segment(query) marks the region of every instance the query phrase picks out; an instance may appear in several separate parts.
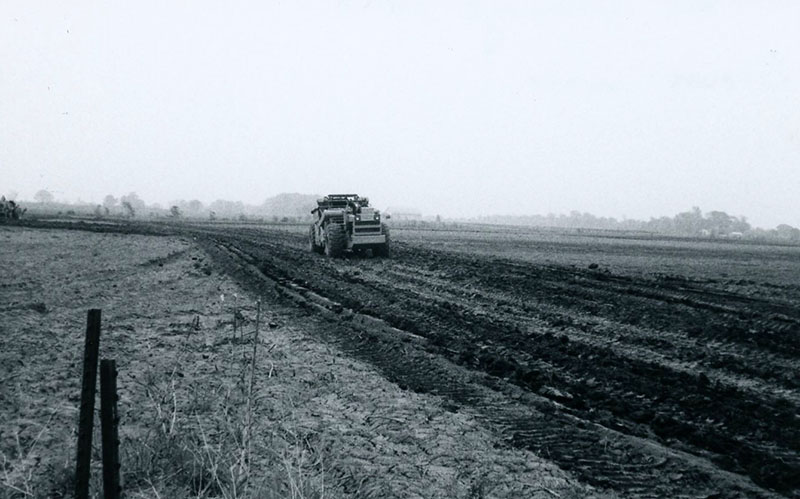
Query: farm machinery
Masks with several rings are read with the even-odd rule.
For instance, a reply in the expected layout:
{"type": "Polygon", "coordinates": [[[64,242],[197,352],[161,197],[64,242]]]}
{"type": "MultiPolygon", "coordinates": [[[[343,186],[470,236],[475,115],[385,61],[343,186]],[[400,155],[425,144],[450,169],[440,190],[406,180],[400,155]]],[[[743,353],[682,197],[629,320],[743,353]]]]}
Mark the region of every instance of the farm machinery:
{"type": "Polygon", "coordinates": [[[369,199],[355,194],[331,194],[317,200],[317,207],[311,212],[314,216],[314,221],[310,227],[309,246],[312,251],[332,257],[340,257],[347,251],[361,252],[370,249],[373,255],[382,256],[389,256],[390,235],[388,227],[383,222],[379,211],[369,206],[369,199]]]}

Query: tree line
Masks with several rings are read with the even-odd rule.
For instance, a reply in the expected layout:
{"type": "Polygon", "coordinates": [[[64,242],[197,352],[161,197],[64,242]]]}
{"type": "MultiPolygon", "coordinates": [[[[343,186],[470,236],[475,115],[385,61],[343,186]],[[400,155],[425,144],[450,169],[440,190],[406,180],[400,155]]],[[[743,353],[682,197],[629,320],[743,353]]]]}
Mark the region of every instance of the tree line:
{"type": "Polygon", "coordinates": [[[106,195],[100,204],[84,203],[79,201],[75,203],[66,203],[57,201],[52,193],[43,189],[34,194],[34,211],[58,212],[69,214],[93,215],[99,218],[106,217],[145,218],[206,219],[210,220],[223,219],[241,220],[252,219],[264,219],[283,222],[304,220],[310,217],[310,212],[315,205],[316,196],[299,194],[282,194],[268,198],[260,205],[252,205],[241,202],[219,199],[207,204],[197,199],[187,200],[174,200],[165,206],[158,203],[146,203],[135,191],[118,197],[111,194],[106,195]]]}
{"type": "Polygon", "coordinates": [[[516,216],[483,216],[478,218],[479,222],[545,227],[553,227],[579,229],[642,231],[666,235],[717,238],[774,238],[800,241],[800,229],[782,223],[774,229],[753,228],[745,216],[734,216],[722,211],[711,211],[704,214],[699,207],[694,207],[690,210],[671,217],[665,216],[644,221],[632,219],[619,220],[613,217],[599,217],[589,213],[573,211],[568,214],[528,215],[516,216]]]}
{"type": "MultiPolygon", "coordinates": [[[[568,214],[524,215],[515,216],[501,215],[487,215],[470,220],[482,223],[559,228],[636,231],[678,236],[717,238],[773,239],[800,241],[800,230],[785,223],[771,229],[753,228],[745,216],[734,216],[722,211],[711,211],[704,214],[698,206],[670,217],[666,216],[644,220],[627,219],[619,220],[613,217],[599,217],[587,212],[572,211],[568,214]]],[[[155,203],[149,205],[134,192],[118,197],[108,194],[99,205],[87,205],[95,216],[150,217],[192,218],[199,219],[262,219],[286,222],[306,221],[315,205],[316,195],[296,194],[281,194],[268,198],[259,205],[249,205],[239,201],[217,200],[206,205],[198,200],[176,200],[165,207],[155,203]]],[[[73,206],[66,211],[75,210],[76,206],[55,202],[52,194],[45,190],[39,190],[33,199],[41,205],[54,205],[73,206]]]]}

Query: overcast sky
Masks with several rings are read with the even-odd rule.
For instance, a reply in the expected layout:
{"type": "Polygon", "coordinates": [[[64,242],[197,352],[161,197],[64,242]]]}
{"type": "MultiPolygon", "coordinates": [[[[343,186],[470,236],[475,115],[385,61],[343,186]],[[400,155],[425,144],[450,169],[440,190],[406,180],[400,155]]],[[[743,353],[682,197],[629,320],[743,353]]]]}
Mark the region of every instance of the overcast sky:
{"type": "Polygon", "coordinates": [[[411,205],[430,215],[526,214],[586,211],[605,216],[636,218],[675,214],[695,206],[749,216],[751,223],[768,228],[784,222],[800,227],[800,1],[505,2],[383,1],[271,2],[11,2],[3,0],[0,25],[0,192],[16,191],[25,200],[44,187],[61,199],[99,202],[104,195],[136,191],[145,201],[165,204],[174,199],[229,199],[255,203],[281,192],[323,193],[346,191],[368,195],[376,206],[411,205]]]}

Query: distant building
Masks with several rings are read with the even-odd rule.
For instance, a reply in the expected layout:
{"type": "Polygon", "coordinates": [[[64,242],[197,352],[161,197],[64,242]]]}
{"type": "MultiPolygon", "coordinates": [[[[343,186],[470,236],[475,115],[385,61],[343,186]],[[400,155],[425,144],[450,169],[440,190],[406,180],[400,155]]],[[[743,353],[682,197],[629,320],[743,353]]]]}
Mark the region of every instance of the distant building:
{"type": "Polygon", "coordinates": [[[384,213],[390,215],[393,220],[405,221],[412,220],[422,220],[423,218],[422,213],[412,208],[398,207],[390,207],[386,209],[385,208],[384,213]]]}

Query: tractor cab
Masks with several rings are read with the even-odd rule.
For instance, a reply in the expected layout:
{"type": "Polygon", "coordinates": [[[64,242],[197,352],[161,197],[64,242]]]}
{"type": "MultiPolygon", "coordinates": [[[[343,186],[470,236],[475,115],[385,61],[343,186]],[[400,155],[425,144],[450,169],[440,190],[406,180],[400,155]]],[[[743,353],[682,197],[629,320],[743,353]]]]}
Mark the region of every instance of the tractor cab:
{"type": "Polygon", "coordinates": [[[356,194],[331,194],[317,200],[317,207],[311,213],[321,213],[327,210],[344,210],[352,213],[356,213],[360,212],[361,208],[369,206],[369,199],[365,197],[360,197],[356,194]]]}

